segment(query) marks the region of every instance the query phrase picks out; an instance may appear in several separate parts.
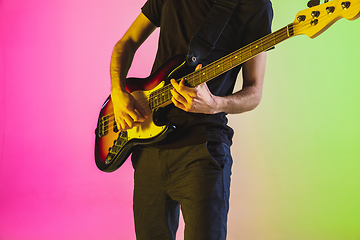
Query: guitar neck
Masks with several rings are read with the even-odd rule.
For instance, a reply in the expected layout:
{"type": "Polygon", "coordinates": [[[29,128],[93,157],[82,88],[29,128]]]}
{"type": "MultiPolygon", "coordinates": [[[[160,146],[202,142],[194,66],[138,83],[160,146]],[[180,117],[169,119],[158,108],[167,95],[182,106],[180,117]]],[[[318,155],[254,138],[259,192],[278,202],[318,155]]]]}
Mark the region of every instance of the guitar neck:
{"type": "MultiPolygon", "coordinates": [[[[195,87],[203,83],[215,78],[228,71],[238,66],[259,54],[269,49],[294,35],[293,24],[290,24],[278,30],[235,51],[221,58],[206,66],[183,77],[189,87],[195,87]]],[[[167,84],[167,85],[151,93],[149,99],[149,103],[151,110],[170,104],[172,96],[170,90],[173,89],[172,84],[167,84]]],[[[180,79],[176,80],[180,82],[180,79]]]]}

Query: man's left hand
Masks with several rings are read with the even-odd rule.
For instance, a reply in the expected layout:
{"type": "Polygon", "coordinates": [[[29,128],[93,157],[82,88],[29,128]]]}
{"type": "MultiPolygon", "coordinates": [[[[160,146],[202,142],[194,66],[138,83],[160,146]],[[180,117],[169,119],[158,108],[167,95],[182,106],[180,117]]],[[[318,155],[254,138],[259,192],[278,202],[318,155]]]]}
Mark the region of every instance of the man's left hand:
{"type": "Polygon", "coordinates": [[[201,84],[194,88],[189,87],[185,86],[185,82],[183,78],[179,83],[172,79],[171,80],[171,84],[175,87],[171,90],[172,96],[172,101],[176,107],[188,112],[198,113],[213,114],[218,113],[216,108],[217,104],[217,97],[212,94],[209,89],[206,83],[201,84]]]}

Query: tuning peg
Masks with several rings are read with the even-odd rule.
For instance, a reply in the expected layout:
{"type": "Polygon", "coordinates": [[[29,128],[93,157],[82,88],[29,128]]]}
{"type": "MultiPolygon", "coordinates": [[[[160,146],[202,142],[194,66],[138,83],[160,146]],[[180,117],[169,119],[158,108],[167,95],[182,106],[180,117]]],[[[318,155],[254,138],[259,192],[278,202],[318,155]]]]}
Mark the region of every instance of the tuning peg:
{"type": "Polygon", "coordinates": [[[320,0],[310,0],[307,4],[308,7],[310,8],[316,6],[320,4],[320,0]]]}

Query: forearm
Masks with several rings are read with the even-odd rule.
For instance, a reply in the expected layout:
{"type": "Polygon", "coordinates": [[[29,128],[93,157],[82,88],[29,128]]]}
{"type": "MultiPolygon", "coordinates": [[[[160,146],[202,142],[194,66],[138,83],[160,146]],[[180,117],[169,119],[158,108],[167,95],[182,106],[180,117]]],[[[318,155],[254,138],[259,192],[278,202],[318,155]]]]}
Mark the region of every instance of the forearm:
{"type": "Polygon", "coordinates": [[[197,113],[214,114],[222,112],[233,114],[240,113],[252,110],[261,102],[262,90],[266,59],[266,53],[262,53],[243,64],[243,89],[229,96],[221,97],[213,95],[205,83],[201,84],[194,88],[186,87],[183,79],[179,84],[174,79],[170,81],[174,88],[172,91],[172,101],[175,106],[185,111],[197,113]]]}
{"type": "Polygon", "coordinates": [[[136,51],[147,38],[156,28],[146,17],[141,12],[121,39],[115,46],[112,54],[110,66],[111,84],[112,90],[116,90],[125,91],[125,81],[127,74],[129,70],[134,57],[136,51]]]}
{"type": "Polygon", "coordinates": [[[261,100],[262,96],[262,90],[255,86],[248,86],[237,92],[229,96],[223,97],[214,96],[215,104],[214,103],[216,113],[221,112],[232,114],[236,114],[245,112],[250,111],[256,108],[259,104],[261,100]]]}
{"type": "Polygon", "coordinates": [[[225,97],[215,97],[215,105],[217,109],[217,112],[225,112],[231,114],[235,114],[253,110],[255,108],[258,106],[261,100],[262,96],[263,81],[265,72],[266,58],[266,53],[264,52],[244,63],[242,73],[243,71],[243,88],[239,91],[229,96],[225,97]]]}
{"type": "Polygon", "coordinates": [[[111,86],[111,91],[115,90],[126,91],[125,88],[125,80],[128,72],[132,63],[135,52],[132,48],[130,41],[129,41],[125,39],[121,39],[115,46],[112,54],[110,66],[111,86]]]}

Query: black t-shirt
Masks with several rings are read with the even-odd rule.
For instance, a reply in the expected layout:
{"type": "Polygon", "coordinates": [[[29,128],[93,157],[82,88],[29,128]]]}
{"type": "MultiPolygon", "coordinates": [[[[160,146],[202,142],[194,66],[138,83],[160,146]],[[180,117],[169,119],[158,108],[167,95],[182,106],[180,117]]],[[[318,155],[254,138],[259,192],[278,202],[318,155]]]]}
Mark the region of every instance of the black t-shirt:
{"type": "MultiPolygon", "coordinates": [[[[160,28],[160,34],[157,54],[153,67],[153,72],[172,57],[178,55],[186,56],[189,42],[205,18],[215,0],[148,0],[145,4],[142,9],[143,14],[154,24],[160,28]]],[[[223,32],[209,56],[201,61],[202,65],[204,66],[270,33],[273,14],[272,7],[270,0],[239,0],[239,3],[223,32]]],[[[178,128],[178,133],[165,143],[158,144],[158,148],[173,148],[200,143],[206,141],[222,141],[230,146],[232,143],[233,131],[227,124],[226,113],[210,114],[188,113],[172,105],[168,107],[167,119],[178,128]]],[[[219,96],[226,96],[232,94],[237,76],[241,66],[239,66],[206,83],[213,94],[219,96]]]]}

